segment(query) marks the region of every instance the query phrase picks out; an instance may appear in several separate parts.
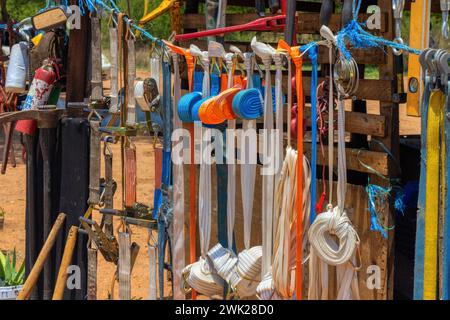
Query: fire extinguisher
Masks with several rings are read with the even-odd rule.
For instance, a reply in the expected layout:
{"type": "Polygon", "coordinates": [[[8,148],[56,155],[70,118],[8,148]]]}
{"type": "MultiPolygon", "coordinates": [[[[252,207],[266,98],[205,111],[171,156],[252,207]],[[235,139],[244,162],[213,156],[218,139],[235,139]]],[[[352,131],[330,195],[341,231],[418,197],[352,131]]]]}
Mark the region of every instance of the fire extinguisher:
{"type": "MultiPolygon", "coordinates": [[[[35,109],[46,104],[54,84],[59,78],[59,69],[55,59],[46,59],[41,67],[36,70],[34,78],[32,82],[25,101],[22,110],[26,110],[35,109]]],[[[34,134],[36,127],[36,121],[32,120],[21,120],[17,122],[16,129],[18,131],[30,135],[34,134]]]]}

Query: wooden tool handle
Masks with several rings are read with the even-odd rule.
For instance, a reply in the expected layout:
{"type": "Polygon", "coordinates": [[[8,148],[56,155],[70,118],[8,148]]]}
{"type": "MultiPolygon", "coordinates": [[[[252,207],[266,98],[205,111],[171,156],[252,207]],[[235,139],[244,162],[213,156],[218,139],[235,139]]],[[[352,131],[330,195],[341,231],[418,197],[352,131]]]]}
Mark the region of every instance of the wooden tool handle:
{"type": "Polygon", "coordinates": [[[62,300],[63,298],[66,283],[68,275],[67,270],[71,263],[74,250],[76,243],[78,230],[78,226],[72,226],[69,231],[69,232],[63,254],[62,260],[60,266],[53,296],[51,300],[62,300]]]}
{"type": "Polygon", "coordinates": [[[45,242],[33,267],[23,287],[22,291],[18,294],[17,300],[26,300],[29,296],[37,281],[38,281],[39,275],[43,268],[45,262],[56,240],[57,235],[62,226],[66,216],[64,213],[60,213],[55,222],[50,232],[48,237],[45,242]]]}

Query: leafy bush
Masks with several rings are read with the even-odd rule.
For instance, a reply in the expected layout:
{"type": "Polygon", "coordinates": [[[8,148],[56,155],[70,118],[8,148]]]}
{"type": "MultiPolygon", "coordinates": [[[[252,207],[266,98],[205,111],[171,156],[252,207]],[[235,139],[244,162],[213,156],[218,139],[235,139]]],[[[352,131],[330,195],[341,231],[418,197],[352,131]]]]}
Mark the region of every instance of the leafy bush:
{"type": "Polygon", "coordinates": [[[16,286],[24,284],[25,263],[23,261],[17,272],[16,268],[16,259],[17,261],[16,252],[15,248],[12,254],[9,253],[5,255],[0,249],[0,287],[5,286],[16,286]]]}

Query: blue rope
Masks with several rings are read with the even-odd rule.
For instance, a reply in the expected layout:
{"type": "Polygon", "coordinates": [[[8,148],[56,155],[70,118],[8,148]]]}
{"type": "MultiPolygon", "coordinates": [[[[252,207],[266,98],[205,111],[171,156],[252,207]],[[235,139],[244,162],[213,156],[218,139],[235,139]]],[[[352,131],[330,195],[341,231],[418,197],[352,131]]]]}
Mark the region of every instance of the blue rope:
{"type": "Polygon", "coordinates": [[[263,109],[264,103],[263,98],[259,89],[255,88],[250,88],[238,92],[233,99],[232,106],[234,113],[240,117],[244,119],[252,120],[261,117],[263,114],[263,109]]]}
{"type": "Polygon", "coordinates": [[[365,189],[368,196],[368,209],[370,213],[370,220],[371,224],[370,229],[372,231],[377,231],[381,233],[384,238],[387,238],[387,233],[385,229],[379,224],[379,220],[377,214],[377,201],[384,203],[386,202],[392,188],[386,188],[376,185],[369,183],[365,189]]]}
{"type": "Polygon", "coordinates": [[[204,102],[210,98],[211,97],[206,97],[197,101],[193,106],[191,110],[191,121],[200,121],[199,114],[199,110],[201,106],[203,103],[204,102]]]}
{"type": "Polygon", "coordinates": [[[316,215],[316,192],[317,164],[317,96],[318,74],[318,50],[317,46],[312,46],[309,51],[309,56],[311,60],[312,64],[311,85],[311,139],[312,143],[311,152],[312,152],[311,157],[311,199],[310,218],[310,222],[313,223],[315,219],[316,215]]]}

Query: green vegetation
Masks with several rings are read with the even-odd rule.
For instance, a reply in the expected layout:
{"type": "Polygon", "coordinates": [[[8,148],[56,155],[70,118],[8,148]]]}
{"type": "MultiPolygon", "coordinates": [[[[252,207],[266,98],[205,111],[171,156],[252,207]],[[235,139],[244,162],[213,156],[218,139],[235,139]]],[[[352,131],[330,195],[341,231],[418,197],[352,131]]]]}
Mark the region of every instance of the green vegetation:
{"type": "Polygon", "coordinates": [[[16,286],[24,284],[25,264],[23,261],[18,270],[16,270],[16,260],[17,262],[16,250],[14,249],[13,253],[5,254],[0,250],[0,287],[9,286],[16,286]]]}

